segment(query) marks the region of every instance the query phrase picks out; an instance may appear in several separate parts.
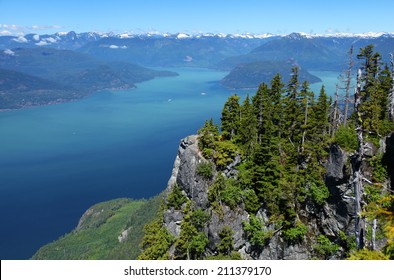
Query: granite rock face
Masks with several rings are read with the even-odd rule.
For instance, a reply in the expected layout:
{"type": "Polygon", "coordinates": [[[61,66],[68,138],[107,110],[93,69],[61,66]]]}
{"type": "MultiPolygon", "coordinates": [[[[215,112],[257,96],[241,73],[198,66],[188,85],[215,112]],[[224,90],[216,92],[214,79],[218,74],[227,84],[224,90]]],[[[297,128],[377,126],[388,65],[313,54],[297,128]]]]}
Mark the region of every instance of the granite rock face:
{"type": "MultiPolygon", "coordinates": [[[[204,210],[211,216],[204,229],[209,241],[206,251],[206,255],[213,255],[217,253],[216,247],[220,240],[219,234],[225,226],[229,226],[233,231],[234,250],[238,251],[244,259],[309,259],[313,257],[314,248],[318,235],[323,234],[332,240],[337,240],[344,233],[348,235],[354,234],[354,205],[350,159],[351,154],[342,150],[338,145],[332,145],[329,149],[329,153],[326,164],[326,172],[325,181],[330,193],[327,203],[318,209],[312,205],[308,206],[299,212],[299,217],[308,227],[308,232],[300,244],[292,244],[286,241],[282,235],[281,231],[270,227],[266,210],[263,205],[256,215],[273,234],[262,248],[257,249],[251,245],[247,239],[243,230],[243,221],[249,222],[249,214],[245,211],[244,206],[240,205],[233,209],[223,205],[220,215],[210,206],[208,199],[208,189],[213,183],[218,174],[214,169],[214,177],[210,180],[205,179],[197,174],[198,165],[205,161],[198,147],[198,136],[190,136],[181,140],[171,176],[166,191],[167,195],[176,183],[188,198],[193,202],[195,206],[204,210]]],[[[184,216],[182,210],[168,209],[164,214],[165,227],[175,236],[179,236],[181,223],[184,216]]],[[[223,174],[227,177],[233,177],[237,176],[236,166],[242,161],[238,155],[234,161],[225,168],[223,174]]],[[[393,136],[386,140],[389,151],[394,152],[393,136]]],[[[331,258],[341,258],[341,250],[331,258]]],[[[174,252],[173,247],[170,252],[174,252]]]]}

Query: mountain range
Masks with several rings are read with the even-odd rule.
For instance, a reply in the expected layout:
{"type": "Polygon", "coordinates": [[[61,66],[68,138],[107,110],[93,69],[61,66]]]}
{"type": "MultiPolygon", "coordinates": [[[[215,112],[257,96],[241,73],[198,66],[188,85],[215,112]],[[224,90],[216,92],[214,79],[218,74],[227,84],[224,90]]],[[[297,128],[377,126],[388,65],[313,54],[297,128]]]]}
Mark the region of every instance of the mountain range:
{"type": "MultiPolygon", "coordinates": [[[[349,49],[353,45],[356,54],[359,48],[372,44],[378,52],[382,54],[383,61],[389,61],[389,53],[394,52],[394,34],[387,33],[314,35],[299,33],[293,33],[286,35],[262,34],[258,35],[248,34],[196,34],[192,35],[183,33],[171,34],[148,33],[144,34],[121,34],[88,32],[79,34],[71,32],[48,35],[29,34],[21,36],[0,36],[0,69],[10,70],[40,78],[39,86],[47,79],[49,84],[42,87],[43,91],[53,87],[54,82],[58,88],[70,87],[81,97],[96,90],[130,88],[134,87],[136,83],[160,76],[176,75],[174,73],[152,70],[144,67],[201,67],[232,71],[222,82],[225,86],[234,88],[257,87],[259,83],[273,71],[279,72],[283,75],[290,73],[288,65],[299,66],[313,82],[319,80],[311,77],[308,71],[340,71],[346,67],[349,49]],[[253,69],[253,75],[242,73],[248,69],[253,69]]],[[[2,79],[1,96],[8,95],[8,105],[0,104],[2,109],[23,107],[21,97],[3,89],[11,87],[3,84],[7,81],[2,79]]],[[[47,97],[52,101],[70,99],[66,89],[60,99],[47,97]]],[[[27,87],[25,92],[35,92],[35,85],[31,89],[27,87]]],[[[25,76],[17,74],[19,82],[25,76]]],[[[27,99],[37,99],[35,95],[27,99]]],[[[41,103],[48,103],[47,99],[41,103]]]]}

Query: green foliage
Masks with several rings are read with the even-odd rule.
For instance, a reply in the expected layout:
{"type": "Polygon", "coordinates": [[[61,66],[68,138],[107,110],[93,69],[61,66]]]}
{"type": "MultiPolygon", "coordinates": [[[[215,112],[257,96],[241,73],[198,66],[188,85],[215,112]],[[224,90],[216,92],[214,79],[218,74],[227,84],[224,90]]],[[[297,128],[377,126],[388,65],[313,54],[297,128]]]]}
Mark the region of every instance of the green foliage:
{"type": "Polygon", "coordinates": [[[213,155],[213,152],[215,148],[215,141],[217,141],[219,135],[219,131],[218,126],[214,124],[212,119],[211,117],[210,121],[205,121],[204,127],[199,130],[198,133],[199,134],[198,143],[199,148],[202,152],[204,157],[208,159],[211,159],[213,155]]]}
{"type": "Polygon", "coordinates": [[[257,143],[257,121],[255,117],[253,107],[251,103],[248,95],[245,100],[241,109],[240,125],[238,134],[235,138],[235,140],[243,149],[247,154],[252,153],[254,148],[257,143]]]}
{"type": "Polygon", "coordinates": [[[85,216],[79,228],[44,246],[39,249],[32,258],[35,259],[43,259],[56,260],[60,259],[67,260],[82,259],[80,260],[95,259],[136,259],[140,253],[139,244],[142,242],[144,225],[148,222],[152,221],[157,214],[160,197],[156,197],[150,200],[142,200],[118,199],[100,203],[91,207],[89,211],[90,215],[85,216]],[[122,232],[127,229],[128,231],[127,239],[119,243],[118,238],[122,232]]]}
{"type": "Polygon", "coordinates": [[[318,236],[317,241],[317,245],[314,246],[314,249],[317,255],[322,258],[324,259],[328,259],[330,257],[339,250],[340,246],[332,242],[325,236],[321,234],[321,235],[318,236]]]}
{"type": "Polygon", "coordinates": [[[258,248],[262,248],[265,244],[268,239],[272,237],[272,232],[265,229],[264,230],[263,222],[254,215],[250,215],[249,222],[243,221],[243,229],[245,233],[247,238],[252,245],[258,247],[258,248]]]}
{"type": "Polygon", "coordinates": [[[237,153],[238,148],[237,147],[233,142],[229,141],[219,141],[215,142],[215,149],[213,157],[214,162],[216,165],[218,169],[223,169],[233,161],[237,153]]]}
{"type": "Polygon", "coordinates": [[[230,96],[224,105],[224,107],[222,111],[221,124],[222,137],[226,140],[232,140],[234,136],[238,133],[238,131],[240,124],[240,108],[239,101],[240,97],[236,95],[232,95],[234,96],[230,96]]]}
{"type": "Polygon", "coordinates": [[[282,231],[283,235],[285,239],[286,240],[291,243],[301,243],[303,240],[308,230],[308,227],[304,224],[298,221],[295,226],[282,231]]]}
{"type": "Polygon", "coordinates": [[[211,180],[213,176],[213,172],[214,166],[212,162],[204,161],[197,165],[197,167],[196,171],[198,175],[202,177],[206,180],[211,180]]]}
{"type": "Polygon", "coordinates": [[[392,81],[391,72],[387,65],[383,70],[382,67],[382,58],[380,54],[374,51],[374,45],[369,45],[361,49],[356,58],[362,60],[362,70],[363,68],[361,79],[363,83],[361,91],[361,103],[359,106],[359,114],[363,130],[369,132],[370,135],[375,135],[380,137],[387,134],[394,128],[394,124],[388,120],[387,107],[389,94],[392,88],[392,81]]]}
{"type": "Polygon", "coordinates": [[[386,167],[382,161],[382,159],[383,155],[375,155],[377,156],[373,156],[369,161],[369,163],[373,169],[372,176],[373,182],[380,183],[384,182],[388,177],[387,167],[386,167]]]}
{"type": "Polygon", "coordinates": [[[340,126],[337,131],[335,135],[335,139],[334,141],[342,148],[348,151],[353,151],[357,150],[358,146],[358,144],[357,135],[354,127],[350,126],[340,126]]]}
{"type": "Polygon", "coordinates": [[[217,243],[217,249],[219,253],[225,255],[229,256],[234,248],[233,234],[233,230],[227,225],[223,227],[219,233],[220,241],[218,245],[217,243]]]}
{"type": "Polygon", "coordinates": [[[141,243],[141,247],[142,251],[138,258],[140,260],[161,260],[168,259],[169,255],[168,251],[170,247],[173,243],[175,239],[168,231],[166,227],[164,227],[163,214],[163,209],[161,209],[158,214],[158,215],[152,222],[145,225],[144,230],[144,236],[141,243]]]}
{"type": "Polygon", "coordinates": [[[244,189],[241,193],[242,198],[245,206],[245,210],[249,213],[256,213],[260,208],[259,198],[258,197],[253,189],[246,188],[248,189],[244,189]]]}
{"type": "Polygon", "coordinates": [[[319,184],[318,184],[314,182],[310,183],[309,194],[314,202],[318,205],[322,206],[326,201],[330,194],[328,189],[326,185],[322,182],[319,184]]]}
{"type": "Polygon", "coordinates": [[[203,222],[206,221],[207,216],[200,209],[198,213],[192,209],[191,203],[188,203],[184,211],[185,215],[181,223],[181,231],[179,237],[175,243],[175,259],[198,259],[202,258],[205,249],[209,242],[208,238],[205,233],[206,232],[201,231],[202,229],[203,222]]]}
{"type": "Polygon", "coordinates": [[[175,210],[180,210],[183,204],[187,202],[187,198],[184,194],[180,188],[176,183],[167,197],[167,207],[174,207],[175,210]]]}
{"type": "Polygon", "coordinates": [[[242,199],[241,195],[241,191],[239,187],[233,179],[226,179],[222,173],[219,173],[213,185],[208,188],[208,198],[211,204],[217,204],[221,205],[223,203],[233,209],[238,206],[242,199]]]}
{"type": "Polygon", "coordinates": [[[357,252],[352,253],[348,259],[349,260],[388,260],[387,256],[385,256],[382,252],[371,250],[365,249],[364,247],[364,249],[356,251],[357,252]]]}
{"type": "Polygon", "coordinates": [[[193,224],[198,230],[202,230],[205,226],[208,221],[209,221],[210,217],[208,213],[201,208],[198,208],[191,212],[191,219],[193,224]]]}

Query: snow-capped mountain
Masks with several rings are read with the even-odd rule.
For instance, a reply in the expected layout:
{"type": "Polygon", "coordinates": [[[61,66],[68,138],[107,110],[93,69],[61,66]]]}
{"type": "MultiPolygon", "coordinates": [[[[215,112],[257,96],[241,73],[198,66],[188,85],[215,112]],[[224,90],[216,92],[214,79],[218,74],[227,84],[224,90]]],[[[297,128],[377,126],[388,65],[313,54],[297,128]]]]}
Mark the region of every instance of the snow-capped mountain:
{"type": "Polygon", "coordinates": [[[344,61],[348,50],[352,45],[356,49],[373,43],[377,49],[384,57],[389,53],[394,51],[394,33],[373,32],[360,34],[340,33],[326,34],[293,33],[284,35],[270,34],[250,34],[198,33],[194,34],[182,33],[165,33],[153,32],[138,34],[126,32],[121,34],[92,32],[78,33],[72,32],[60,32],[50,35],[29,34],[22,36],[0,36],[0,50],[6,50],[10,54],[14,48],[49,48],[61,50],[72,50],[88,54],[98,59],[106,61],[124,61],[136,63],[147,66],[180,66],[217,67],[228,70],[241,63],[268,60],[294,60],[312,68],[330,68],[344,61]]]}

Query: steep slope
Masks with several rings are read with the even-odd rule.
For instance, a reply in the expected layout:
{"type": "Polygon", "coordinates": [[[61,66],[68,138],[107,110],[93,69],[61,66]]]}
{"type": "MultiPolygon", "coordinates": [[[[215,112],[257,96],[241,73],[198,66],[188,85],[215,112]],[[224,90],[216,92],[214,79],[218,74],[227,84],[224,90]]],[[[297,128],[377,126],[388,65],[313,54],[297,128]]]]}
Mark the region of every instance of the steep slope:
{"type": "Polygon", "coordinates": [[[161,198],[158,196],[149,200],[140,200],[134,201],[130,199],[117,199],[97,204],[89,208],[83,215],[74,231],[65,235],[57,240],[42,247],[36,252],[32,259],[61,259],[65,260],[78,259],[135,259],[140,253],[139,245],[142,238],[144,225],[152,220],[157,213],[161,198]]]}

